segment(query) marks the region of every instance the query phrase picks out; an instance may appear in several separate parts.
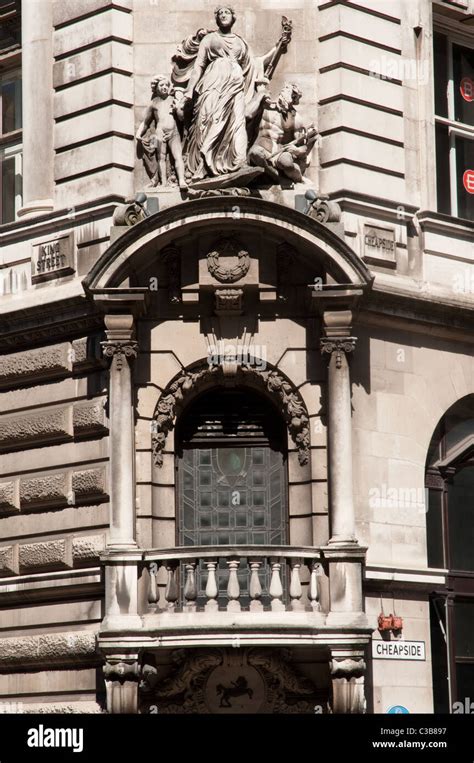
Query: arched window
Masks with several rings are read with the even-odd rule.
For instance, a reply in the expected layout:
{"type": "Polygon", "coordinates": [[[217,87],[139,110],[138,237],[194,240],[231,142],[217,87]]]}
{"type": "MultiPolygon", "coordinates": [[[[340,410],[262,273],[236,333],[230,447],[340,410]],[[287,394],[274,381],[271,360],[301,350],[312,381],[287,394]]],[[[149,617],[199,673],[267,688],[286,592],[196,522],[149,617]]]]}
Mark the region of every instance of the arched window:
{"type": "MultiPolygon", "coordinates": [[[[178,530],[178,544],[182,546],[223,545],[285,545],[288,539],[287,458],[287,436],[285,424],[274,405],[259,393],[246,389],[233,388],[229,389],[214,389],[200,395],[184,412],[178,423],[176,435],[178,530]]],[[[226,585],[226,571],[222,568],[219,574],[219,587],[224,592],[226,585]]],[[[247,589],[246,571],[239,574],[242,593],[247,589]]]]}
{"type": "Polygon", "coordinates": [[[429,567],[446,568],[448,572],[446,588],[433,593],[431,600],[431,631],[435,712],[448,712],[456,702],[464,703],[466,698],[474,698],[474,640],[472,634],[474,619],[474,395],[470,395],[457,403],[448,411],[439,424],[431,441],[427,462],[426,483],[428,494],[427,530],[428,560],[429,567]]]}

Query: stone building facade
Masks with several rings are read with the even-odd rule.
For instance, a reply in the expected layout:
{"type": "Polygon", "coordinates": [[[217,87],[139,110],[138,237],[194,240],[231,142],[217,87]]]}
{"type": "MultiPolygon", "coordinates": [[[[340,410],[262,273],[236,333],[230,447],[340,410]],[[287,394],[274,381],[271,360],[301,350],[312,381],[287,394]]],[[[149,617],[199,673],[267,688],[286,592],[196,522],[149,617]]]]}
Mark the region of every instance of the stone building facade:
{"type": "Polygon", "coordinates": [[[474,367],[472,347],[474,271],[474,7],[471,0],[236,0],[232,9],[204,0],[3,0],[0,4],[1,169],[0,242],[0,704],[26,712],[257,713],[383,713],[399,705],[411,712],[446,712],[474,694],[474,655],[470,630],[474,612],[473,497],[474,367]]]}

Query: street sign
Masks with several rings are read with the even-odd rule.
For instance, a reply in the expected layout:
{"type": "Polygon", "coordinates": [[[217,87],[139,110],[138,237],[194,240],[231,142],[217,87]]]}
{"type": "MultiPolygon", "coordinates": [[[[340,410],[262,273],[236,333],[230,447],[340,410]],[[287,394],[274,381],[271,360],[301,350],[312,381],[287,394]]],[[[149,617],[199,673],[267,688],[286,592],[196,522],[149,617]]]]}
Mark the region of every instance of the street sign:
{"type": "Polygon", "coordinates": [[[406,660],[413,661],[413,660],[422,661],[426,660],[425,641],[414,641],[396,640],[388,641],[381,639],[372,639],[372,658],[377,659],[406,660]]]}

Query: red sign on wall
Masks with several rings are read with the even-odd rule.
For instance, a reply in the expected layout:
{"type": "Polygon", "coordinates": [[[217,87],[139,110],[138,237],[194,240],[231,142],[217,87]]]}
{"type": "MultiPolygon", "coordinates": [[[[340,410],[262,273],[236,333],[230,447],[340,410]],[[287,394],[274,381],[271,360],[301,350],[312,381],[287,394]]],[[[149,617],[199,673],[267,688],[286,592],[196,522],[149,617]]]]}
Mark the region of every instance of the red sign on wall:
{"type": "Polygon", "coordinates": [[[469,77],[465,77],[461,79],[460,87],[460,91],[462,96],[465,101],[470,102],[474,101],[474,80],[469,77]]]}
{"type": "Polygon", "coordinates": [[[463,175],[463,184],[467,192],[474,195],[474,170],[466,170],[463,175]]]}

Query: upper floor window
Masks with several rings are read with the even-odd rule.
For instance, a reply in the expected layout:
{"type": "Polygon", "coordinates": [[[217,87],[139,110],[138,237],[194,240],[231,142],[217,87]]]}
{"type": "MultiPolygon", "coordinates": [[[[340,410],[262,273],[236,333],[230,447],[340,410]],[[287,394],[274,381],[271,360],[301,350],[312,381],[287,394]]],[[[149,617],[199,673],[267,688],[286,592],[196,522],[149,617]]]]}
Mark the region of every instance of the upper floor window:
{"type": "Polygon", "coordinates": [[[0,224],[13,221],[22,202],[22,99],[21,76],[21,41],[20,2],[16,0],[0,0],[0,224]]]}
{"type": "MultiPolygon", "coordinates": [[[[246,546],[250,545],[271,546],[286,545],[288,537],[287,458],[287,436],[284,422],[273,405],[267,399],[248,389],[213,389],[197,398],[184,412],[177,425],[177,541],[180,546],[246,546]]],[[[222,559],[217,574],[220,596],[225,600],[229,574],[222,559]]],[[[248,596],[248,567],[242,561],[238,573],[242,597],[248,596]]],[[[199,596],[203,601],[205,575],[202,565],[196,570],[199,596]]],[[[271,570],[265,563],[260,571],[262,587],[268,592],[271,570]]],[[[284,579],[285,569],[283,564],[282,575],[284,579]]]]}
{"type": "Polygon", "coordinates": [[[0,144],[0,164],[1,176],[0,199],[0,223],[5,223],[14,220],[18,209],[21,205],[22,183],[22,160],[21,79],[19,71],[0,75],[0,103],[1,121],[0,144]]]}
{"type": "Polygon", "coordinates": [[[471,48],[440,32],[434,34],[435,94],[436,150],[438,212],[467,219],[474,219],[474,40],[471,48]]]}

